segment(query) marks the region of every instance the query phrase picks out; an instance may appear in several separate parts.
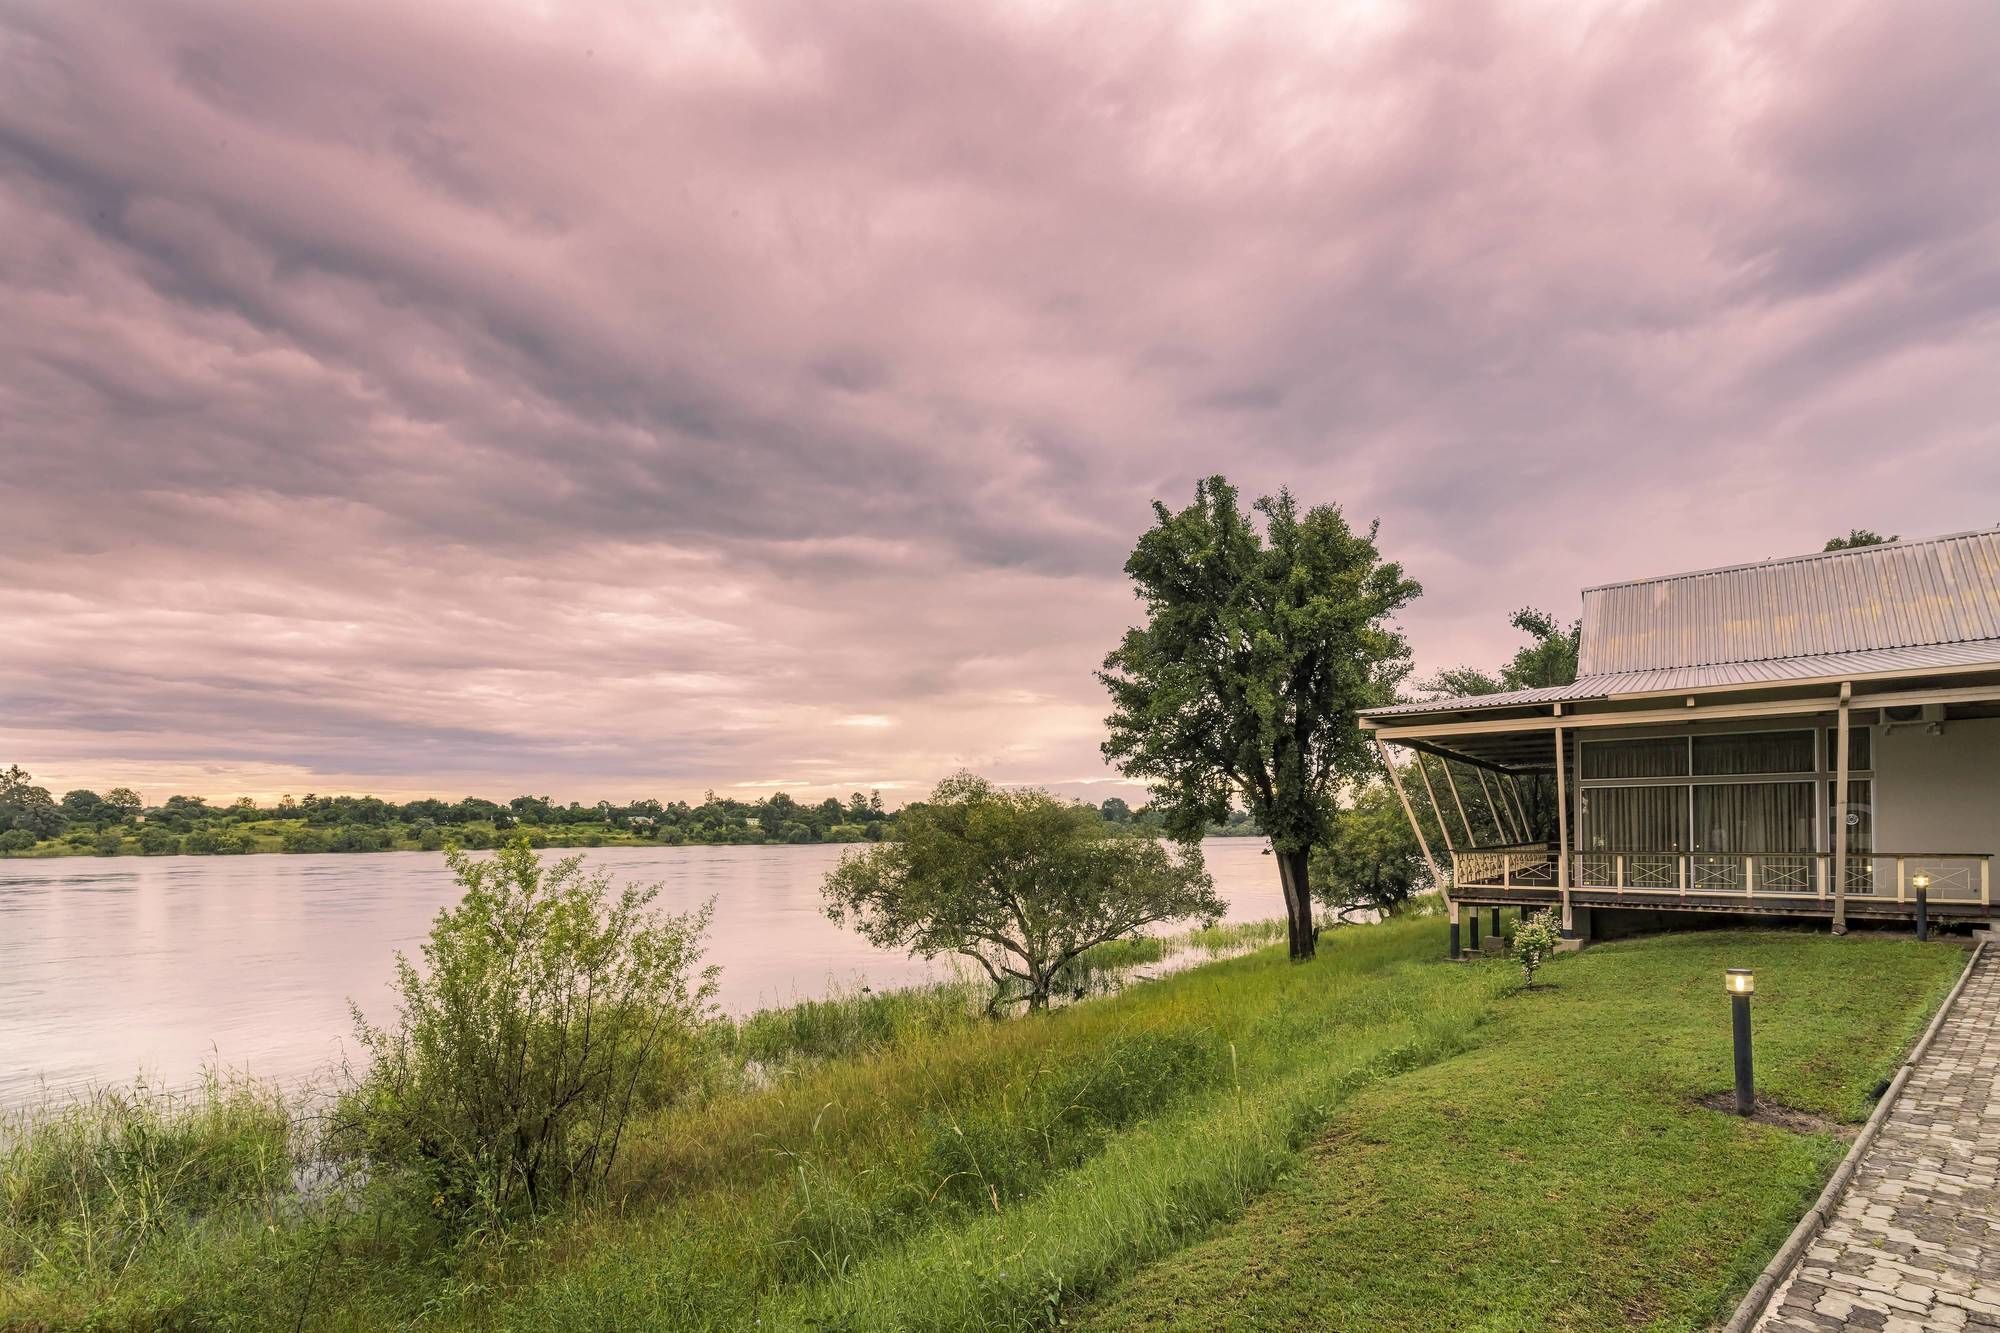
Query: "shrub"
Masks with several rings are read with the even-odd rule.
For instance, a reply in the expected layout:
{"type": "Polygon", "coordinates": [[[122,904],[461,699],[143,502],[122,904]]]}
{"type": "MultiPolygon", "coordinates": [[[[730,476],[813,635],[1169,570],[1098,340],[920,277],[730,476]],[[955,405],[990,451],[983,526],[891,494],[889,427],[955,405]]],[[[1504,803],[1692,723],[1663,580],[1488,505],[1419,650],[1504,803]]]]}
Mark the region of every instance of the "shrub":
{"type": "Polygon", "coordinates": [[[94,853],[100,856],[115,856],[121,852],[123,845],[123,836],[117,829],[107,829],[97,834],[94,840],[94,853]]]}
{"type": "Polygon", "coordinates": [[[0,833],[0,853],[10,853],[32,849],[39,842],[34,833],[24,828],[13,828],[0,833]]]}
{"type": "Polygon", "coordinates": [[[329,841],[326,835],[317,830],[302,826],[286,828],[281,839],[281,851],[285,853],[300,854],[322,853],[330,850],[329,841]]]}
{"type": "Polygon", "coordinates": [[[551,1208],[600,1186],[610,1172],[633,1110],[673,1101],[696,1082],[716,969],[696,970],[712,903],[686,915],[655,914],[656,887],[628,886],[614,895],[607,873],[585,873],[580,856],[545,866],[518,832],[495,857],[476,861],[454,848],[447,861],[466,893],[458,904],[439,913],[423,949],[424,969],[398,955],[399,1020],[390,1028],[371,1026],[355,1008],[356,1040],[373,1059],[367,1077],[343,1100],[340,1131],[382,1176],[414,1182],[449,1221],[478,1225],[551,1208]]]}
{"type": "Polygon", "coordinates": [[[137,838],[139,850],[145,855],[169,855],[178,853],[181,849],[181,839],[169,829],[149,823],[140,829],[137,838]]]}
{"type": "Polygon", "coordinates": [[[1560,937],[1556,917],[1551,911],[1541,911],[1530,916],[1519,924],[1513,938],[1514,955],[1524,971],[1524,986],[1533,986],[1535,973],[1553,954],[1560,937]]]}

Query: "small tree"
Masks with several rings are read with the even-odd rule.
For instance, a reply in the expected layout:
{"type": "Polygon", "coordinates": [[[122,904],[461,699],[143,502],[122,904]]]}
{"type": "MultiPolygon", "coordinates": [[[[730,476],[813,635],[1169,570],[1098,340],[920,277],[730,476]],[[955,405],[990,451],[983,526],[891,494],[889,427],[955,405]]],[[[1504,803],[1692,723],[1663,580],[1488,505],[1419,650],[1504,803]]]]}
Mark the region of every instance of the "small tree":
{"type": "Polygon", "coordinates": [[[1535,973],[1554,953],[1560,937],[1556,918],[1552,912],[1542,910],[1526,918],[1517,927],[1513,943],[1514,956],[1524,970],[1524,987],[1533,987],[1535,973]]]}
{"type": "Polygon", "coordinates": [[[838,924],[851,924],[873,943],[927,958],[953,953],[975,960],[996,985],[990,1008],[997,1008],[1016,984],[1023,992],[1010,998],[1037,1010],[1047,1004],[1054,979],[1065,965],[1096,945],[1134,934],[1147,925],[1192,917],[1212,923],[1224,911],[1197,850],[1188,846],[1176,857],[1156,838],[1110,826],[1091,807],[1059,800],[1039,790],[1004,791],[969,773],[940,782],[928,801],[903,810],[892,841],[846,856],[824,883],[827,916],[838,924]]]}
{"type": "MultiPolygon", "coordinates": [[[[1401,806],[1386,782],[1376,779],[1357,786],[1348,804],[1335,813],[1329,838],[1313,851],[1311,876],[1315,897],[1342,921],[1369,910],[1385,916],[1400,912],[1415,895],[1435,889],[1429,867],[1401,806]]],[[[1426,830],[1433,839],[1438,836],[1433,825],[1426,830]]]]}
{"type": "Polygon", "coordinates": [[[692,1071],[687,1063],[709,1014],[716,969],[697,970],[711,905],[679,916],[651,910],[659,888],[629,885],[614,894],[607,873],[586,873],[580,856],[545,866],[518,833],[495,857],[478,861],[453,848],[446,860],[466,893],[458,904],[440,912],[423,947],[423,970],[398,953],[396,982],[402,1010],[393,1026],[374,1027],[354,1008],[356,1038],[373,1063],[346,1103],[343,1124],[378,1171],[414,1173],[437,1199],[460,1216],[502,1217],[522,1209],[540,1210],[600,1185],[612,1168],[628,1120],[637,1105],[672,1099],[692,1071]]]}
{"type": "Polygon", "coordinates": [[[1147,608],[1147,625],[1129,629],[1099,674],[1114,703],[1104,755],[1153,788],[1153,805],[1174,837],[1191,841],[1226,820],[1239,800],[1271,840],[1287,911],[1292,958],[1314,954],[1310,849],[1329,837],[1337,788],[1374,767],[1357,710],[1393,701],[1395,686],[1409,670],[1409,649],[1389,619],[1422,591],[1376,546],[1376,528],[1355,532],[1336,505],[1301,510],[1288,491],[1255,503],[1263,531],[1239,508],[1237,491],[1218,475],[1198,484],[1193,505],[1175,514],[1156,502],[1156,526],[1142,535],[1125,568],[1147,608]]]}

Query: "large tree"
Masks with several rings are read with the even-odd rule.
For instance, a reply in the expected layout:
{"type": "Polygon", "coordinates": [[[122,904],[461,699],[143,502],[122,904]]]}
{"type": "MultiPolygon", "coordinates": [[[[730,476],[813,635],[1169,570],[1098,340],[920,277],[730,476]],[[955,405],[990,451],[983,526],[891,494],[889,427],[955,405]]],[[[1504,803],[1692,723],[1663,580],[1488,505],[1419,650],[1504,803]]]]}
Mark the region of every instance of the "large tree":
{"type": "Polygon", "coordinates": [[[1063,801],[1037,790],[1003,790],[972,774],[958,774],[940,783],[929,799],[902,811],[894,840],[846,857],[824,882],[826,913],[836,923],[853,925],[873,943],[928,958],[952,952],[976,961],[995,983],[994,1006],[1006,999],[1041,1009],[1064,966],[1098,944],[1134,934],[1149,925],[1192,917],[1213,921],[1224,910],[1195,847],[1173,856],[1157,838],[1117,829],[1087,805],[1063,801]]]}
{"type": "Polygon", "coordinates": [[[1147,624],[1128,631],[1099,674],[1114,700],[1104,755],[1154,790],[1153,806],[1176,837],[1192,842],[1241,800],[1273,843],[1287,910],[1291,956],[1303,960],[1314,953],[1309,850],[1330,834],[1336,789],[1372,767],[1357,711],[1392,701],[1396,685],[1409,671],[1409,649],[1389,619],[1422,592],[1376,546],[1377,524],[1357,533],[1334,504],[1301,511],[1288,490],[1255,503],[1262,525],[1240,509],[1236,489],[1219,475],[1198,483],[1193,504],[1175,514],[1156,501],[1156,525],[1143,534],[1125,567],[1147,609],[1147,624]]]}

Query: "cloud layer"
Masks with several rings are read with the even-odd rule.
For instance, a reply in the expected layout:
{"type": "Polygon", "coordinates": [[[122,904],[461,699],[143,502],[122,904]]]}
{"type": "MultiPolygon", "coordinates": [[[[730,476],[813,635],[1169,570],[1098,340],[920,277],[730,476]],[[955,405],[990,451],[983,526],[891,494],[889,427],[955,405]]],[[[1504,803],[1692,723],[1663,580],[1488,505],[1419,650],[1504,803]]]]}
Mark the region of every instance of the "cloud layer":
{"type": "Polygon", "coordinates": [[[1428,589],[1405,623],[1426,666],[1503,657],[1518,604],[1570,609],[1582,584],[1811,548],[1852,525],[1927,534],[2000,522],[2000,80],[2000,11],[1984,0],[1929,5],[1505,4],[1215,6],[741,3],[714,7],[0,3],[0,755],[61,786],[135,781],[151,794],[350,790],[674,796],[740,785],[911,793],[954,766],[1073,788],[1104,780],[1094,665],[1134,613],[1118,568],[1155,497],[1179,503],[1208,471],[1382,519],[1384,544],[1428,589]]]}

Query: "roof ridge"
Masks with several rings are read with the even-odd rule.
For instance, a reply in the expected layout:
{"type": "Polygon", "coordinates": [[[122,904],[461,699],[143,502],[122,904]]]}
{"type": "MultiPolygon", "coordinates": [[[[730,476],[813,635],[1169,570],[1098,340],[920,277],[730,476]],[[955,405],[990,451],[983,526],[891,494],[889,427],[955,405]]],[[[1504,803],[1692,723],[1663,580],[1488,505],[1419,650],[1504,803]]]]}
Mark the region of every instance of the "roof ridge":
{"type": "Polygon", "coordinates": [[[1580,595],[1617,588],[1672,581],[1816,560],[1830,560],[1876,552],[1890,547],[1905,550],[1981,536],[2000,535],[2000,528],[1968,530],[1932,536],[1829,551],[1810,552],[1755,561],[1747,561],[1721,566],[1609,582],[1583,587],[1580,595]]]}

